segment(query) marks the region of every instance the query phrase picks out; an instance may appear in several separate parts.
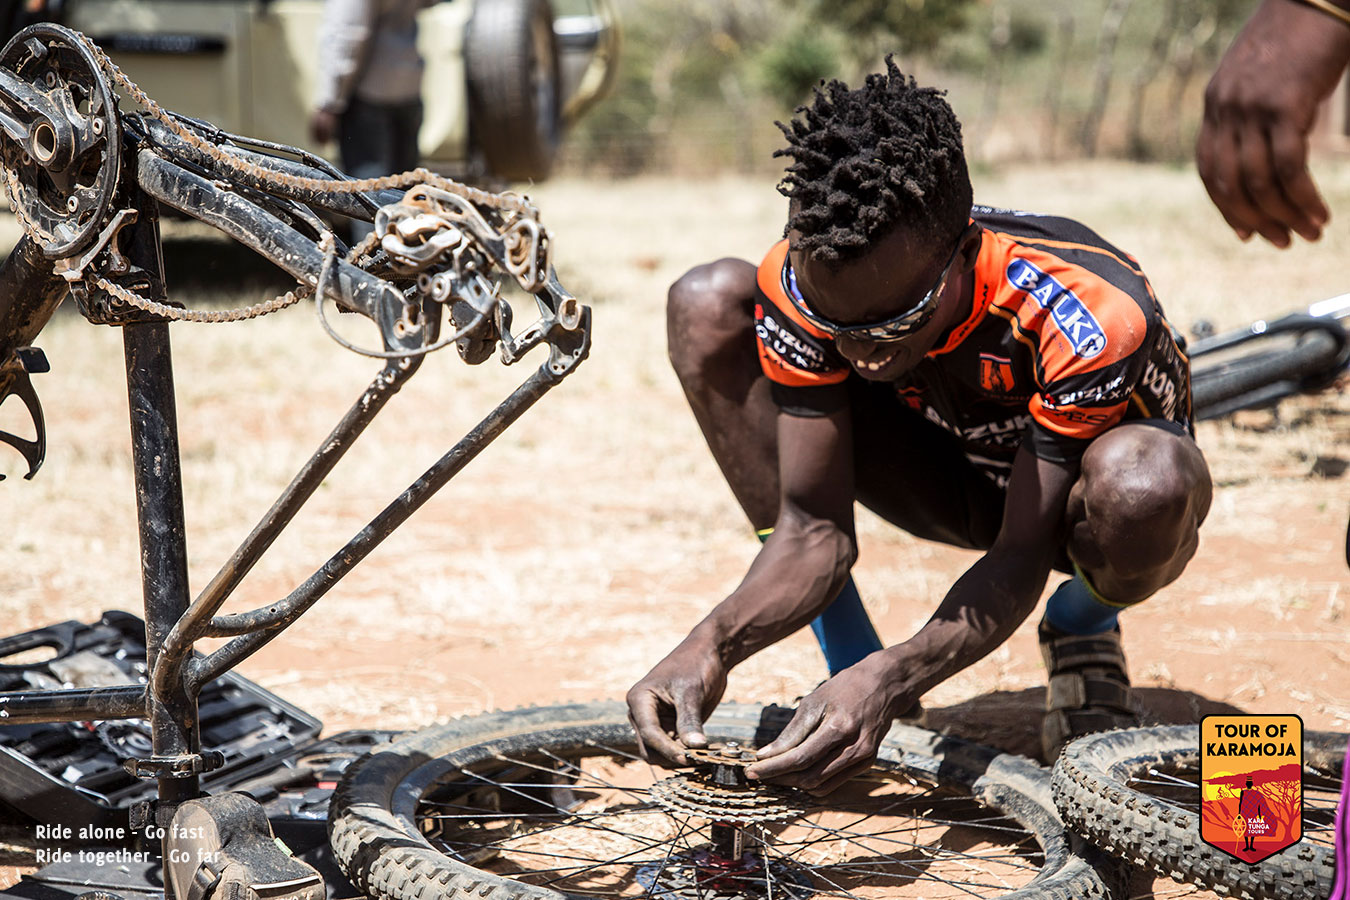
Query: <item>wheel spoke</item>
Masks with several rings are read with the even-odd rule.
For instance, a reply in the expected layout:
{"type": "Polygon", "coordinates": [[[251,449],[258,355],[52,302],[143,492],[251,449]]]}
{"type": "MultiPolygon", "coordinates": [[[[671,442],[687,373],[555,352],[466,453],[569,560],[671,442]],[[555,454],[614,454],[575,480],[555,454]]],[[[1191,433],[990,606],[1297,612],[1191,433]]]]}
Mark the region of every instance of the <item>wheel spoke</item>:
{"type": "Polygon", "coordinates": [[[635,762],[639,762],[644,763],[648,762],[639,755],[601,743],[587,740],[586,745],[599,749],[611,755],[629,760],[635,762]]]}
{"type": "MultiPolygon", "coordinates": [[[[679,840],[689,824],[690,820],[686,817],[680,824],[679,829],[671,842],[671,848],[661,862],[660,866],[652,879],[653,888],[660,885],[661,877],[669,866],[674,853],[675,848],[679,846],[679,840]]],[[[702,893],[699,888],[697,879],[694,880],[695,889],[701,899],[702,893]]]]}
{"type": "MultiPolygon", "coordinates": [[[[881,843],[895,844],[896,846],[925,852],[937,851],[948,858],[969,860],[984,859],[1011,860],[1024,858],[1017,854],[973,854],[948,848],[890,837],[886,835],[904,833],[907,829],[899,828],[884,832],[866,833],[858,835],[814,823],[795,823],[809,829],[822,830],[825,834],[818,840],[827,841],[833,838],[840,838],[869,852],[878,852],[875,848],[867,846],[866,840],[879,839],[881,843]]],[[[1023,868],[1034,871],[1038,868],[1024,863],[1007,862],[1005,864],[1015,868],[1023,868]]]]}
{"type": "MultiPolygon", "coordinates": [[[[827,876],[821,875],[817,869],[810,867],[803,867],[808,871],[830,885],[833,890],[825,892],[833,896],[847,897],[851,900],[864,900],[864,899],[842,887],[827,876]]],[[[760,843],[765,851],[765,862],[769,865],[771,855],[779,855],[785,866],[803,868],[799,864],[787,857],[781,856],[770,844],[760,843]]]]}
{"type": "Polygon", "coordinates": [[[589,778],[599,786],[627,794],[631,794],[641,800],[650,794],[650,790],[617,785],[581,768],[573,763],[569,762],[546,749],[542,752],[550,758],[577,771],[578,776],[583,776],[589,778]]]}
{"type": "Polygon", "coordinates": [[[675,811],[665,794],[652,795],[651,784],[669,779],[628,748],[580,740],[572,745],[543,743],[507,754],[487,744],[483,756],[449,767],[417,808],[423,835],[452,858],[500,877],[587,897],[646,897],[652,900],[876,900],[929,888],[923,896],[962,898],[1000,894],[1037,878],[1044,857],[1033,837],[1006,816],[950,789],[881,769],[879,775],[774,824],[752,822],[752,799],[718,791],[704,769],[681,770],[672,777],[694,778],[686,798],[713,811],[697,815],[675,811]],[[730,859],[727,834],[711,831],[722,803],[745,842],[741,859],[730,859]]]}
{"type": "MultiPolygon", "coordinates": [[[[624,854],[602,862],[597,862],[591,866],[569,874],[570,877],[622,861],[634,855],[637,851],[632,853],[624,854]]],[[[671,855],[669,849],[665,856],[661,859],[657,879],[669,862],[671,855]]],[[[672,846],[677,844],[687,822],[682,822],[673,839],[669,842],[672,846]]],[[[550,886],[562,879],[552,879],[543,886],[550,886]]]]}
{"type": "Polygon", "coordinates": [[[516,848],[505,848],[505,842],[512,840],[538,837],[564,828],[573,827],[605,833],[627,840],[638,842],[646,840],[648,847],[661,846],[660,842],[591,822],[583,821],[562,821],[544,828],[513,834],[493,841],[473,843],[473,845],[485,848],[510,849],[514,852],[516,848]]]}
{"type": "MultiPolygon", "coordinates": [[[[566,814],[570,811],[565,810],[553,803],[548,802],[535,795],[522,790],[515,784],[498,782],[486,776],[474,773],[462,767],[457,767],[457,771],[468,778],[479,780],[492,787],[505,789],[508,793],[544,807],[556,812],[566,814]]],[[[523,786],[537,788],[541,785],[533,784],[526,784],[523,786]]]]}
{"type": "MultiPolygon", "coordinates": [[[[516,855],[543,857],[555,860],[572,861],[579,864],[571,866],[558,866],[548,870],[531,868],[527,874],[535,874],[546,871],[565,872],[578,872],[598,868],[631,857],[644,850],[652,849],[652,846],[644,846],[621,856],[603,860],[543,850],[536,850],[525,848],[507,848],[506,852],[516,855]]],[[[453,842],[446,845],[452,852],[456,849],[453,842]]],[[[638,864],[648,861],[640,860],[633,863],[638,864]]],[[[490,845],[471,845],[476,847],[490,845]]]]}

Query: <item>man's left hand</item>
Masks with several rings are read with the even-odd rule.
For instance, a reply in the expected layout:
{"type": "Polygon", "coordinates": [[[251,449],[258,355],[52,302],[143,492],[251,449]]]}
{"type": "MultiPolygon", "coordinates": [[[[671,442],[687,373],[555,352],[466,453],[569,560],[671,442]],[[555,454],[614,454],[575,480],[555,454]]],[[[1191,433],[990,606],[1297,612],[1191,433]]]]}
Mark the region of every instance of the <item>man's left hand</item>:
{"type": "Polygon", "coordinates": [[[327,144],[334,140],[337,133],[339,116],[335,113],[326,109],[318,109],[313,112],[309,124],[311,137],[318,144],[327,144]]]}
{"type": "Polygon", "coordinates": [[[916,699],[897,684],[890,666],[880,654],[874,654],[829,679],[801,702],[794,717],[778,737],[759,751],[760,760],[746,770],[750,778],[801,788],[815,795],[826,795],[871,766],[895,716],[909,708],[916,699]]]}

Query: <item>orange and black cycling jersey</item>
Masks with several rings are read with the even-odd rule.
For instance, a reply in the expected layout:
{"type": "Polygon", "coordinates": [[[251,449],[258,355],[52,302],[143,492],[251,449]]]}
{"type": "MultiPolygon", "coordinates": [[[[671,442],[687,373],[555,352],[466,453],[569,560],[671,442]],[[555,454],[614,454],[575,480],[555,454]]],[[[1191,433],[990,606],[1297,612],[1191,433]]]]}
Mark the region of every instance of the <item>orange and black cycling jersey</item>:
{"type": "MultiPolygon", "coordinates": [[[[971,218],[984,229],[974,272],[973,309],[914,368],[892,384],[902,403],[959,437],[970,461],[1001,482],[1023,442],[1040,458],[1062,462],[1076,461],[1093,438],[1125,419],[1159,418],[1191,431],[1189,366],[1138,263],[1078,222],[1063,218],[975,206],[971,218]]],[[[787,241],[772,248],[759,267],[757,277],[756,332],[762,369],[774,384],[774,397],[785,413],[796,415],[825,415],[848,403],[843,384],[852,370],[828,336],[805,320],[788,299],[785,279],[787,241]]]]}

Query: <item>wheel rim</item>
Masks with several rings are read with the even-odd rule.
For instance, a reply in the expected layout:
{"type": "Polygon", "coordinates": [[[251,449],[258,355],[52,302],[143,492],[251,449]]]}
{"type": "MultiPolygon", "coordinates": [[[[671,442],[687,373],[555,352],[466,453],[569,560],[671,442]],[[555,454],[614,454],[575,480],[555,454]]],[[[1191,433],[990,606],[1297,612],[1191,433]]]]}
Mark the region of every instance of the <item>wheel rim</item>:
{"type": "Polygon", "coordinates": [[[725,822],[663,805],[651,791],[655,783],[669,780],[670,773],[650,768],[621,736],[577,746],[563,736],[528,749],[496,749],[473,762],[455,754],[427,763],[402,783],[392,808],[438,851],[491,874],[574,895],[625,897],[650,896],[683,900],[741,897],[752,900],[805,900],[809,897],[879,898],[1000,896],[1034,881],[1045,860],[1036,839],[1015,821],[968,798],[917,779],[897,765],[882,761],[864,778],[820,802],[802,796],[800,809],[790,816],[772,815],[771,821],[725,822]]]}

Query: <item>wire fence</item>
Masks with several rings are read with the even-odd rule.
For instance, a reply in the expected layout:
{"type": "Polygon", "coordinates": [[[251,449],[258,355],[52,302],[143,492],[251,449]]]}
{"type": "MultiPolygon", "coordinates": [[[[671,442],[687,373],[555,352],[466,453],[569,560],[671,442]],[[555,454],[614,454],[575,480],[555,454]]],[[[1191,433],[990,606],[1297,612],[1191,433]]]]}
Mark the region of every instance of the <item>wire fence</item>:
{"type": "MultiPolygon", "coordinates": [[[[962,31],[947,36],[936,51],[899,61],[922,84],[943,87],[963,125],[967,156],[974,166],[1101,157],[1180,162],[1189,161],[1202,114],[1204,84],[1254,4],[1253,0],[989,0],[976,6],[962,31]]],[[[722,57],[650,34],[648,0],[624,0],[630,7],[630,35],[611,107],[588,116],[568,138],[558,165],[561,172],[606,175],[648,173],[699,174],[711,171],[768,172],[782,170],[773,153],[783,142],[773,122],[791,115],[763,89],[763,74],[751,63],[764,49],[747,38],[735,44],[735,52],[722,57]],[[688,93],[691,84],[704,93],[688,93]]],[[[717,45],[726,24],[707,12],[697,44],[717,45]]],[[[1327,132],[1344,134],[1344,100],[1329,103],[1327,132]]],[[[881,66],[879,55],[872,65],[844,78],[852,85],[881,66]]],[[[772,29],[761,23],[761,42],[774,40],[772,29]]],[[[753,6],[753,0],[727,0],[737,7],[753,6]]]]}

